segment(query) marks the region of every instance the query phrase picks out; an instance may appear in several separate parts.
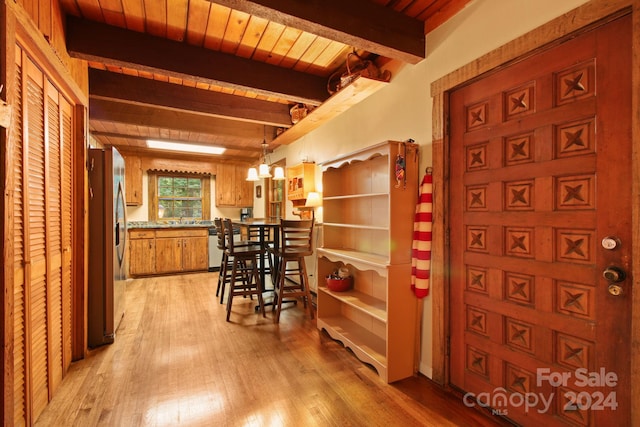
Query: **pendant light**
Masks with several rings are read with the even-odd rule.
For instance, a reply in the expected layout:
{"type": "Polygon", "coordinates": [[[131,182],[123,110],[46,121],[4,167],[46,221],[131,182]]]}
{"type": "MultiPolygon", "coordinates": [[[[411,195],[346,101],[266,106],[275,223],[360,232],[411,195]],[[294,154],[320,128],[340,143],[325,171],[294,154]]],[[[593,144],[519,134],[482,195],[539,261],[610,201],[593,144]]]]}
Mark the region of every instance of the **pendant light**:
{"type": "Polygon", "coordinates": [[[276,166],[274,170],[274,175],[272,179],[272,180],[277,181],[281,180],[285,180],[286,178],[284,174],[284,170],[283,167],[279,166],[276,166]]]}
{"type": "MultiPolygon", "coordinates": [[[[266,126],[264,126],[264,132],[262,145],[262,162],[257,168],[253,167],[249,168],[246,180],[249,181],[256,181],[267,178],[272,178],[270,171],[270,167],[267,160],[267,151],[268,145],[266,141],[266,126]]],[[[278,166],[274,170],[273,180],[285,180],[284,169],[278,166]]]]}
{"type": "Polygon", "coordinates": [[[258,181],[259,179],[257,169],[254,167],[250,167],[248,170],[248,174],[246,180],[247,181],[258,181]]]}

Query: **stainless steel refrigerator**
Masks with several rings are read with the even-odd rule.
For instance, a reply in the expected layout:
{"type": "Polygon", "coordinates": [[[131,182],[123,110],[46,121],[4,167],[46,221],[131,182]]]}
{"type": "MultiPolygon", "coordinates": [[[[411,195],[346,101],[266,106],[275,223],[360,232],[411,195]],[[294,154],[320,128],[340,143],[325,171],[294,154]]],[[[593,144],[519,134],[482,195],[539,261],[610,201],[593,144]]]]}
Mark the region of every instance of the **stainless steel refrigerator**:
{"type": "Polygon", "coordinates": [[[88,346],[92,348],[114,342],[116,332],[124,314],[125,304],[125,285],[127,276],[126,219],[124,159],[114,147],[106,149],[89,149],[89,243],[88,300],[88,346]]]}

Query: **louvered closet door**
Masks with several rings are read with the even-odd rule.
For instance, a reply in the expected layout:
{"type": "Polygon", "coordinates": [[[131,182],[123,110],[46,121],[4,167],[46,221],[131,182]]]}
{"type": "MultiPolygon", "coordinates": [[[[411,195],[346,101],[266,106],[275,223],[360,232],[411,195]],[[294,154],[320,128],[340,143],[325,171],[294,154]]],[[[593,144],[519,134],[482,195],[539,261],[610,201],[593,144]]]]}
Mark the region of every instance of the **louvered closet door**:
{"type": "Polygon", "coordinates": [[[53,394],[62,379],[64,366],[63,357],[63,342],[64,338],[63,323],[63,261],[62,222],[63,202],[61,193],[62,173],[63,169],[62,160],[63,151],[62,146],[61,123],[63,119],[61,112],[61,104],[64,100],[51,82],[46,83],[46,101],[45,120],[47,124],[46,143],[48,154],[46,165],[47,177],[46,184],[48,191],[46,202],[48,276],[47,281],[47,308],[49,347],[49,393],[53,394]]]}
{"type": "Polygon", "coordinates": [[[14,423],[18,426],[26,424],[28,410],[26,366],[27,362],[26,357],[26,289],[25,282],[26,270],[25,265],[26,258],[25,237],[26,233],[24,203],[24,152],[23,129],[23,106],[24,96],[22,83],[24,71],[22,65],[22,53],[20,49],[16,49],[16,100],[13,110],[10,137],[14,155],[11,161],[14,184],[14,204],[13,209],[14,221],[14,339],[14,423]]]}
{"type": "Polygon", "coordinates": [[[46,227],[45,190],[45,162],[44,75],[31,61],[26,60],[26,102],[24,112],[26,130],[25,153],[25,179],[26,189],[25,193],[26,257],[28,263],[26,271],[26,291],[28,368],[32,409],[35,420],[49,401],[48,367],[47,286],[46,227]]]}
{"type": "Polygon", "coordinates": [[[59,189],[61,197],[61,248],[62,252],[61,271],[62,281],[61,285],[62,319],[62,362],[63,372],[67,371],[72,361],[72,238],[72,137],[74,128],[72,106],[66,99],[61,97],[60,102],[61,132],[60,149],[61,185],[59,189]]]}
{"type": "Polygon", "coordinates": [[[71,205],[72,106],[47,79],[40,69],[19,49],[17,57],[19,100],[14,117],[15,131],[11,137],[15,147],[13,165],[16,186],[14,202],[15,228],[15,259],[16,279],[14,295],[15,317],[14,343],[15,359],[14,415],[17,424],[32,424],[48,403],[71,361],[71,244],[72,240],[71,205]]]}

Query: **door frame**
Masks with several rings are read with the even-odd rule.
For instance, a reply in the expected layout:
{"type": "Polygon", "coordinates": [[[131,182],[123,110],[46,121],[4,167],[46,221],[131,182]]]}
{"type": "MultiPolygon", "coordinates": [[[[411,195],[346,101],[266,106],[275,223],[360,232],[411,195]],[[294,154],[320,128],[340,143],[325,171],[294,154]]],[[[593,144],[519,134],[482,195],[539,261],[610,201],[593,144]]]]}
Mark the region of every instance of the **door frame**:
{"type": "MultiPolygon", "coordinates": [[[[449,165],[449,93],[459,86],[474,80],[486,73],[532,55],[561,41],[570,34],[581,33],[627,14],[632,13],[632,111],[640,112],[640,0],[620,0],[612,4],[598,0],[593,0],[476,59],[472,62],[431,83],[431,94],[433,98],[432,119],[432,149],[434,186],[432,260],[431,282],[433,341],[433,364],[432,379],[443,386],[448,387],[450,374],[449,369],[449,299],[450,285],[448,281],[449,261],[448,223],[449,165]]],[[[631,194],[632,200],[640,200],[640,120],[636,114],[632,119],[632,141],[639,141],[632,149],[632,166],[633,180],[631,194]]],[[[631,349],[640,349],[640,292],[632,292],[631,349]]],[[[640,250],[640,207],[637,203],[632,206],[632,254],[638,254],[640,250]]],[[[640,386],[637,381],[632,381],[631,392],[632,425],[640,425],[640,386]]],[[[631,350],[631,376],[640,379],[640,352],[631,350]]],[[[632,274],[635,280],[632,286],[637,287],[640,280],[640,257],[635,255],[632,259],[632,274]]]]}

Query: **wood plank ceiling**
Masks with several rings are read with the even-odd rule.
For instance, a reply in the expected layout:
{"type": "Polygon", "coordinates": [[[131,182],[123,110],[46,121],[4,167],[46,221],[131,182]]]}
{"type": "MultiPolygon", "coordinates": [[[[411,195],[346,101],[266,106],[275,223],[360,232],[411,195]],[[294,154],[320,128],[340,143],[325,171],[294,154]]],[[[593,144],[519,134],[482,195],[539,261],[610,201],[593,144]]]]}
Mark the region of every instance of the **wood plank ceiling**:
{"type": "Polygon", "coordinates": [[[227,148],[221,159],[253,161],[261,156],[261,142],[266,139],[270,150],[275,149],[274,135],[292,126],[290,108],[299,103],[312,108],[323,103],[330,96],[327,86],[331,76],[338,76],[344,71],[347,55],[353,51],[379,65],[392,61],[415,64],[425,57],[424,35],[464,7],[469,0],[258,0],[59,0],[67,18],[67,48],[71,56],[89,61],[89,128],[93,136],[103,144],[116,146],[124,151],[147,152],[146,139],[159,139],[221,146],[227,148]]]}

